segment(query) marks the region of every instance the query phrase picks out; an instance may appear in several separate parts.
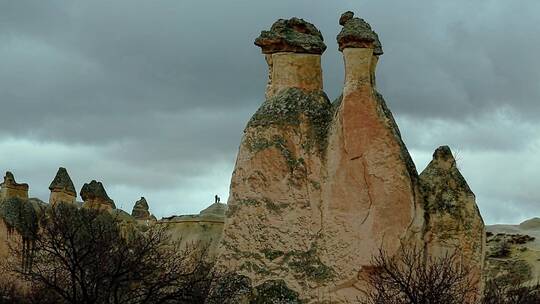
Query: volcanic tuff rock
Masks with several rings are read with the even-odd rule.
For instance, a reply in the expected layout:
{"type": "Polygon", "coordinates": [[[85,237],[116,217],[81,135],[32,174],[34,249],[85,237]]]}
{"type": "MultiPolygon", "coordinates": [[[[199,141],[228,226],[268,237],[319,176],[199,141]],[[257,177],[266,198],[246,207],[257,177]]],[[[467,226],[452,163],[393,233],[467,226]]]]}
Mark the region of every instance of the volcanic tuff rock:
{"type": "MultiPolygon", "coordinates": [[[[343,97],[332,106],[322,88],[322,75],[319,65],[319,56],[308,62],[297,56],[306,54],[278,53],[279,56],[288,56],[289,65],[276,65],[276,53],[269,61],[270,77],[266,100],[249,122],[244,133],[232,178],[228,214],[218,263],[229,269],[238,269],[239,274],[248,276],[256,287],[272,278],[282,278],[287,286],[308,301],[324,300],[341,301],[354,300],[362,294],[360,279],[364,268],[369,266],[372,255],[381,246],[394,253],[402,243],[421,239],[423,213],[418,199],[417,173],[403,144],[393,118],[373,86],[375,36],[368,25],[371,39],[359,44],[344,44],[346,81],[343,97]]],[[[346,20],[347,31],[353,34],[359,18],[346,20]]],[[[288,32],[299,31],[293,26],[289,25],[288,32]]],[[[355,35],[362,36],[367,29],[363,29],[355,35]]]]}
{"type": "Polygon", "coordinates": [[[76,198],[77,194],[73,183],[66,169],[61,166],[58,170],[56,175],[49,187],[49,189],[51,192],[49,202],[49,204],[54,205],[59,202],[75,203],[76,198]]]}
{"type": "Polygon", "coordinates": [[[136,202],[133,208],[131,215],[134,218],[138,220],[156,220],[156,219],[149,211],[149,207],[147,202],[145,198],[141,196],[141,199],[136,202]]]}
{"type": "MultiPolygon", "coordinates": [[[[320,68],[320,52],[315,52],[323,38],[314,26],[302,20],[303,27],[297,26],[299,19],[278,20],[269,32],[264,32],[254,43],[262,47],[269,69],[269,79],[264,102],[250,120],[245,128],[231,182],[227,215],[217,263],[219,268],[236,272],[239,277],[247,277],[253,290],[281,278],[279,290],[288,290],[304,302],[351,303],[361,298],[366,287],[361,278],[370,273],[372,257],[382,247],[392,255],[402,246],[424,246],[424,235],[437,235],[437,214],[432,216],[431,226],[425,226],[424,198],[446,191],[443,185],[436,182],[424,196],[421,191],[419,176],[401,137],[396,123],[384,100],[375,88],[375,68],[382,49],[377,35],[365,21],[348,12],[339,19],[344,28],[337,38],[345,63],[345,83],[342,96],[332,104],[322,89],[322,72],[320,68]]],[[[475,211],[473,219],[457,222],[453,245],[467,249],[465,259],[479,261],[483,257],[481,232],[483,225],[472,196],[460,184],[450,190],[456,193],[455,204],[460,206],[460,214],[475,211]],[[473,227],[471,232],[461,227],[473,227]]],[[[458,169],[447,168],[453,175],[458,169]]],[[[434,242],[428,248],[435,248],[434,242]]]]}
{"type": "Polygon", "coordinates": [[[424,237],[428,255],[439,256],[457,251],[466,263],[473,266],[473,277],[480,290],[482,283],[482,274],[484,262],[486,238],[484,224],[476,203],[474,194],[457,168],[455,160],[448,146],[441,146],[433,153],[433,159],[420,175],[420,182],[426,213],[426,232],[424,237]]]}
{"type": "Polygon", "coordinates": [[[83,207],[87,208],[100,209],[116,209],[116,207],[113,200],[109,198],[101,182],[93,180],[89,183],[85,183],[80,191],[80,195],[84,202],[83,207]]]}

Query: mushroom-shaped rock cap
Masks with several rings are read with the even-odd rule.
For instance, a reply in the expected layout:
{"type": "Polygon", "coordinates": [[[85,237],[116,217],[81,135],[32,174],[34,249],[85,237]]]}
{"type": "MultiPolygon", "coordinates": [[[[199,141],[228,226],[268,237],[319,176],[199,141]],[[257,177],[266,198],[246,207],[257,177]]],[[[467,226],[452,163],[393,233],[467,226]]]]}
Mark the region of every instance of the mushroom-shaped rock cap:
{"type": "Polygon", "coordinates": [[[269,31],[262,31],[259,37],[256,38],[254,44],[262,48],[262,53],[267,54],[282,52],[289,52],[315,54],[322,54],[326,49],[321,32],[312,24],[300,18],[294,17],[290,19],[280,19],[274,23],[269,31]]]}
{"type": "Polygon", "coordinates": [[[382,55],[383,53],[382,47],[378,35],[374,32],[369,24],[364,20],[360,18],[355,18],[353,12],[347,11],[341,15],[339,22],[343,27],[337,38],[340,52],[341,51],[346,48],[365,48],[372,44],[373,46],[373,55],[382,55]]]}
{"type": "Polygon", "coordinates": [[[49,190],[54,191],[64,191],[75,196],[76,196],[76,191],[73,183],[66,169],[62,167],[61,166],[58,170],[56,175],[49,187],[49,190]]]}
{"type": "Polygon", "coordinates": [[[110,199],[105,190],[101,182],[93,180],[89,183],[85,183],[82,188],[80,192],[80,196],[85,202],[90,200],[91,201],[98,201],[101,203],[108,204],[115,208],[114,201],[110,199]]]}

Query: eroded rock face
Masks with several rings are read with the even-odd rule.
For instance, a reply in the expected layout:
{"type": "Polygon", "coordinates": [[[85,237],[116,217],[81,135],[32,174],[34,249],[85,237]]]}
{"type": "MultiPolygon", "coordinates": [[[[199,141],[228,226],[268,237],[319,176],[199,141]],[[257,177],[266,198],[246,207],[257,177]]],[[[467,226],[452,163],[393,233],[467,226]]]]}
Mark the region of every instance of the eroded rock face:
{"type": "Polygon", "coordinates": [[[25,183],[20,184],[16,182],[14,176],[11,172],[7,171],[4,177],[4,182],[0,184],[0,199],[17,198],[28,199],[28,192],[29,186],[25,183]]]}
{"type": "Polygon", "coordinates": [[[149,206],[145,198],[141,196],[141,199],[136,202],[134,206],[132,211],[131,216],[137,220],[156,220],[156,219],[149,211],[149,206]]]}
{"type": "Polygon", "coordinates": [[[56,175],[49,187],[49,189],[51,192],[49,200],[49,204],[54,205],[60,202],[71,203],[75,203],[77,194],[73,183],[66,169],[61,166],[58,170],[56,175]]]}
{"type": "Polygon", "coordinates": [[[113,200],[109,198],[101,182],[93,180],[89,183],[85,183],[80,191],[80,195],[84,202],[83,207],[85,208],[100,209],[107,210],[112,209],[116,209],[116,207],[113,200]]]}
{"type": "MultiPolygon", "coordinates": [[[[286,74],[281,71],[286,65],[276,66],[273,53],[269,82],[270,94],[249,122],[244,132],[231,182],[228,211],[218,265],[250,278],[256,287],[272,279],[283,279],[284,285],[298,293],[300,298],[309,301],[324,301],[340,302],[353,301],[362,294],[360,280],[364,267],[369,266],[373,254],[382,246],[390,252],[397,250],[402,243],[421,241],[423,210],[419,201],[416,169],[401,139],[396,125],[381,96],[375,91],[373,78],[375,34],[371,33],[372,39],[360,44],[344,44],[346,82],[342,98],[332,106],[322,88],[320,69],[310,68],[314,61],[303,60],[299,53],[278,53],[288,58],[289,66],[294,66],[297,76],[287,78],[304,80],[283,81],[277,88],[275,75],[286,74]],[[303,78],[301,71],[310,71],[303,78]]],[[[351,27],[346,31],[353,33],[359,18],[351,18],[342,22],[351,27]]]]}

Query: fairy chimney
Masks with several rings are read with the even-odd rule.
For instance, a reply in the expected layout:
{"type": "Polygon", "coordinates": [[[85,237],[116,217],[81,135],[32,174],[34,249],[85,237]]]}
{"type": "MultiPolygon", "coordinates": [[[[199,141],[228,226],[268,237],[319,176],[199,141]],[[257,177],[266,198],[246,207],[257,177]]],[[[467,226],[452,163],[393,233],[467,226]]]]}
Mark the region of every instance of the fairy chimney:
{"type": "Polygon", "coordinates": [[[4,177],[4,182],[0,184],[0,199],[17,198],[28,199],[28,192],[29,188],[28,184],[24,183],[20,184],[16,182],[14,176],[11,172],[7,171],[4,177]]]}
{"type": "Polygon", "coordinates": [[[132,210],[131,216],[137,220],[145,220],[143,221],[150,220],[156,220],[156,219],[149,211],[149,206],[147,200],[143,197],[141,197],[135,204],[132,210]]]}
{"type": "Polygon", "coordinates": [[[54,178],[49,187],[50,192],[49,205],[53,206],[60,202],[69,203],[75,203],[77,194],[73,183],[66,169],[60,166],[54,178]]]}
{"type": "Polygon", "coordinates": [[[315,91],[322,90],[323,84],[322,80],[321,55],[326,49],[322,35],[318,29],[312,24],[302,19],[296,18],[287,19],[280,19],[274,23],[269,31],[262,31],[259,37],[255,40],[255,44],[260,47],[268,65],[269,77],[266,92],[266,98],[270,98],[283,89],[293,87],[309,91],[315,91]]]}
{"type": "MultiPolygon", "coordinates": [[[[378,36],[367,22],[348,11],[339,18],[343,28],[337,37],[339,48],[343,53],[345,65],[345,83],[341,97],[331,104],[323,90],[320,57],[325,48],[321,33],[311,24],[301,19],[278,20],[269,31],[263,31],[254,43],[262,48],[269,66],[269,81],[266,90],[266,99],[248,122],[241,141],[231,181],[227,213],[216,265],[220,270],[236,273],[235,280],[246,283],[255,290],[277,283],[282,291],[310,303],[349,303],[362,300],[369,288],[364,279],[374,273],[373,258],[382,249],[390,255],[397,254],[402,247],[426,248],[425,198],[431,194],[421,191],[419,177],[393,116],[375,85],[375,71],[378,58],[383,52],[378,36]]],[[[458,243],[466,247],[472,242],[458,235],[458,243]]],[[[474,244],[481,244],[483,239],[475,237],[474,244]]],[[[468,206],[474,206],[464,191],[468,206]]]]}

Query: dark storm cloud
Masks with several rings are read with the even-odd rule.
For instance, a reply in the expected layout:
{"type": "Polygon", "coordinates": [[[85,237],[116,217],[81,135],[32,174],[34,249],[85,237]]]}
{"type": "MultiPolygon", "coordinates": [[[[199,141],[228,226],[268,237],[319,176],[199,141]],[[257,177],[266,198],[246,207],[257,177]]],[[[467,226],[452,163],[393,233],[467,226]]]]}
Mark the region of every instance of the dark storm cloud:
{"type": "MultiPolygon", "coordinates": [[[[224,163],[232,165],[244,125],[262,101],[267,74],[263,57],[252,43],[261,30],[268,28],[275,19],[298,16],[314,23],[321,29],[328,47],[323,59],[325,89],[331,99],[339,95],[343,80],[343,63],[335,41],[340,13],[350,9],[371,23],[380,36],[385,52],[378,67],[378,86],[400,123],[406,140],[411,148],[430,152],[435,145],[449,143],[469,151],[498,151],[502,153],[527,149],[532,141],[540,137],[536,120],[540,112],[540,61],[536,57],[540,52],[540,25],[537,21],[539,1],[344,1],[282,0],[278,1],[124,0],[67,1],[0,0],[0,143],[9,146],[11,138],[25,139],[45,145],[52,152],[51,143],[72,147],[72,152],[62,150],[59,154],[69,158],[69,166],[82,170],[89,166],[75,155],[94,155],[92,174],[102,176],[114,185],[159,189],[192,182],[194,178],[208,175],[216,165],[224,163]],[[122,168],[123,172],[114,172],[115,167],[122,168]],[[95,149],[95,154],[81,152],[95,149]]],[[[508,194],[514,200],[523,199],[531,202],[540,197],[532,194],[524,199],[510,190],[508,194]]],[[[50,154],[58,163],[43,165],[51,171],[61,160],[50,154]]],[[[32,177],[30,169],[23,169],[32,177]]],[[[7,169],[17,164],[6,164],[7,169]]]]}

